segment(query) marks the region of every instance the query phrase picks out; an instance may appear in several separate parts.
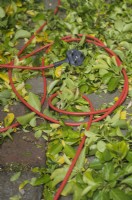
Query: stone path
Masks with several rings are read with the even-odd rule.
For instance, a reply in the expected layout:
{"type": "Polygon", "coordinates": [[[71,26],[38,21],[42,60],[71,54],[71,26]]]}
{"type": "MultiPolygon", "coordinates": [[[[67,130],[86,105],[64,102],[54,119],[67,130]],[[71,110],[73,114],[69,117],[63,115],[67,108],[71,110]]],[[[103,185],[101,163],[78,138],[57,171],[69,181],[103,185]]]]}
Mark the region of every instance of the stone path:
{"type": "MultiPolygon", "coordinates": [[[[13,134],[13,141],[7,139],[0,147],[0,200],[9,200],[11,196],[19,194],[22,196],[22,200],[41,200],[42,192],[42,187],[34,187],[27,185],[21,193],[18,190],[19,184],[27,179],[31,179],[34,175],[29,169],[32,167],[39,166],[37,167],[45,166],[45,154],[46,144],[43,138],[38,140],[34,137],[34,132],[25,132],[21,130],[13,134]],[[16,182],[11,182],[10,179],[14,172],[20,170],[18,169],[23,169],[20,177],[16,182]]],[[[107,103],[113,100],[115,96],[118,96],[118,92],[111,94],[104,94],[100,96],[94,94],[89,96],[95,108],[99,108],[102,103],[107,103]]],[[[28,83],[32,85],[32,92],[41,95],[43,90],[43,83],[41,77],[37,77],[29,80],[28,83]]],[[[13,112],[17,116],[23,115],[27,110],[21,103],[16,103],[15,106],[10,107],[10,111],[13,112]]],[[[46,9],[50,8],[53,9],[56,5],[57,0],[44,0],[46,9]]],[[[2,121],[6,114],[2,111],[2,107],[0,107],[0,121],[2,121]]],[[[71,200],[73,197],[61,197],[60,200],[71,200]]],[[[46,196],[45,199],[46,200],[46,196]]]]}
{"type": "MultiPolygon", "coordinates": [[[[41,167],[45,166],[45,151],[46,145],[44,139],[40,139],[38,140],[34,137],[34,133],[30,132],[26,133],[25,132],[21,130],[13,134],[13,142],[9,139],[6,140],[0,147],[0,200],[9,200],[11,196],[17,195],[21,195],[22,199],[23,200],[41,200],[42,194],[42,187],[33,187],[29,185],[25,186],[23,191],[21,194],[18,190],[19,184],[23,182],[23,181],[27,179],[31,179],[34,175],[30,170],[31,167],[35,167],[36,166],[41,167]],[[10,181],[11,176],[17,171],[21,170],[22,169],[20,178],[17,181],[13,182],[10,181]]],[[[32,88],[32,92],[33,92],[40,95],[43,93],[43,85],[42,78],[40,77],[38,78],[34,78],[29,80],[28,83],[31,84],[32,88]]],[[[24,105],[20,103],[16,103],[16,105],[10,107],[10,112],[12,112],[17,116],[23,115],[27,110],[24,105]]],[[[57,4],[57,0],[44,0],[45,8],[48,9],[53,9],[55,8],[57,4]]],[[[1,122],[6,115],[2,110],[2,107],[0,107],[0,120],[1,122]]],[[[72,199],[68,197],[64,198],[62,196],[61,200],[69,200],[72,199]]],[[[19,47],[20,48],[21,48],[23,40],[22,42],[21,40],[19,47]]],[[[46,196],[45,199],[46,200],[46,196]]]]}

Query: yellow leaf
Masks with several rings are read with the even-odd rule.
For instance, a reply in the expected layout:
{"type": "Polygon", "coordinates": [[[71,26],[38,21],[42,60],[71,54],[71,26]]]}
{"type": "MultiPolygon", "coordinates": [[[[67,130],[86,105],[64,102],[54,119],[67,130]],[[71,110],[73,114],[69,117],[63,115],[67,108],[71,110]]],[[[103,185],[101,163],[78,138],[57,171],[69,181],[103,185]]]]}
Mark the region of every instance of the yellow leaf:
{"type": "Polygon", "coordinates": [[[63,164],[65,161],[64,157],[62,155],[57,162],[60,164],[63,164]]]}
{"type": "Polygon", "coordinates": [[[5,82],[5,87],[6,85],[7,89],[11,89],[11,85],[10,87],[9,83],[5,82]]]}
{"type": "Polygon", "coordinates": [[[89,34],[89,36],[91,36],[95,37],[95,34],[89,34]]]}
{"type": "Polygon", "coordinates": [[[9,112],[9,109],[7,104],[4,108],[4,112],[9,112]]]}
{"type": "Polygon", "coordinates": [[[57,132],[58,135],[61,135],[62,133],[63,132],[59,129],[57,132]]]}
{"type": "Polygon", "coordinates": [[[5,73],[0,73],[0,79],[2,79],[4,81],[9,84],[9,78],[7,74],[5,73]]]}
{"type": "Polygon", "coordinates": [[[114,99],[115,102],[119,100],[118,99],[120,98],[116,97],[114,99]]]}
{"type": "Polygon", "coordinates": [[[23,82],[22,82],[18,84],[16,88],[17,91],[18,89],[18,91],[23,89],[25,87],[25,83],[23,82]]]}
{"type": "Polygon", "coordinates": [[[13,15],[14,12],[13,5],[11,4],[6,7],[6,11],[7,15],[13,15]]]}
{"type": "Polygon", "coordinates": [[[6,36],[11,38],[14,33],[14,31],[10,31],[6,33],[6,36]]]}
{"type": "Polygon", "coordinates": [[[16,126],[13,130],[13,131],[15,134],[17,130],[16,126]]]}
{"type": "Polygon", "coordinates": [[[126,118],[126,111],[122,111],[120,114],[120,119],[125,120],[126,118]]]}
{"type": "Polygon", "coordinates": [[[26,13],[31,16],[36,16],[36,12],[33,10],[28,10],[26,13]]]}
{"type": "Polygon", "coordinates": [[[76,109],[81,110],[81,106],[77,105],[76,106],[75,105],[76,109]]]}
{"type": "Polygon", "coordinates": [[[0,56],[0,60],[1,62],[5,62],[5,58],[1,55],[0,56]]]}
{"type": "Polygon", "coordinates": [[[3,123],[3,122],[0,121],[0,127],[2,127],[3,123]]]}
{"type": "Polygon", "coordinates": [[[39,43],[44,41],[44,37],[38,36],[36,38],[36,42],[38,42],[39,43]]]}
{"type": "Polygon", "coordinates": [[[58,66],[60,67],[56,67],[55,71],[55,75],[58,79],[61,75],[62,73],[62,66],[58,66]]]}
{"type": "Polygon", "coordinates": [[[55,124],[50,124],[50,126],[52,129],[56,129],[61,126],[59,125],[61,124],[57,124],[53,123],[55,124]]]}
{"type": "Polygon", "coordinates": [[[17,7],[22,7],[22,5],[21,1],[17,1],[16,3],[17,7]]]}
{"type": "Polygon", "coordinates": [[[36,37],[36,42],[40,43],[41,42],[49,43],[54,42],[48,38],[48,34],[44,32],[43,35],[37,36],[36,37]]]}
{"type": "Polygon", "coordinates": [[[14,117],[15,117],[13,113],[8,113],[6,117],[4,119],[4,124],[6,128],[8,126],[11,125],[12,121],[13,123],[14,117]]]}
{"type": "Polygon", "coordinates": [[[63,139],[62,142],[63,147],[65,147],[65,141],[63,139]]]}
{"type": "Polygon", "coordinates": [[[80,135],[82,139],[85,134],[83,131],[80,135]]]}
{"type": "Polygon", "coordinates": [[[27,102],[29,98],[29,96],[26,96],[24,98],[27,102]]]}

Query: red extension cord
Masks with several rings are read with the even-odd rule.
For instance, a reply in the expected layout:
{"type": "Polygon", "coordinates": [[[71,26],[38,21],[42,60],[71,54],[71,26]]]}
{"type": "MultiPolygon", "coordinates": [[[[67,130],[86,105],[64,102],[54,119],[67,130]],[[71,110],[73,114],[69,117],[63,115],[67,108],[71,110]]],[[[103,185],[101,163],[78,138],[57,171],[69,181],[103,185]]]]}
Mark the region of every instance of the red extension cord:
{"type": "MultiPolygon", "coordinates": [[[[90,107],[90,112],[70,112],[63,110],[61,110],[56,107],[52,105],[52,101],[57,95],[57,93],[53,94],[49,97],[48,102],[49,105],[53,110],[63,114],[79,116],[90,116],[88,122],[86,122],[87,126],[86,130],[89,130],[90,126],[91,126],[92,122],[97,122],[104,119],[105,118],[110,114],[119,106],[123,103],[127,96],[128,90],[128,78],[125,70],[124,67],[121,71],[123,75],[124,79],[124,83],[122,91],[118,99],[119,100],[115,102],[115,104],[108,108],[101,110],[94,110],[93,106],[89,99],[85,95],[81,96],[89,103],[90,107]],[[97,114],[102,114],[101,116],[95,119],[94,120],[94,115],[96,115],[97,114]]],[[[51,122],[59,124],[60,123],[59,121],[45,115],[37,110],[25,101],[18,92],[15,87],[12,78],[12,69],[17,68],[17,69],[30,70],[41,70],[43,79],[43,85],[44,89],[43,92],[43,96],[41,100],[41,104],[42,106],[45,101],[47,92],[47,87],[46,78],[44,74],[44,69],[50,68],[54,67],[54,63],[47,66],[44,65],[44,58],[42,61],[42,66],[40,67],[18,66],[14,66],[13,60],[11,63],[5,64],[0,64],[0,68],[7,68],[11,87],[14,92],[20,101],[28,108],[39,116],[51,122]]],[[[61,184],[54,197],[54,200],[58,200],[68,180],[77,161],[84,145],[87,136],[83,136],[81,143],[80,143],[75,156],[62,183],[61,184]]],[[[39,32],[43,30],[43,29],[47,23],[46,21],[31,37],[28,41],[21,49],[18,54],[19,60],[22,60],[26,58],[30,57],[43,50],[47,53],[50,48],[53,44],[53,43],[48,44],[31,52],[31,53],[24,56],[20,57],[23,52],[26,48],[32,41],[39,32]]],[[[121,61],[117,55],[111,50],[102,42],[98,39],[92,36],[86,35],[85,43],[91,43],[103,48],[107,52],[110,57],[115,56],[118,67],[122,64],[121,61]]],[[[82,34],[78,34],[77,38],[73,38],[70,36],[66,36],[60,39],[68,43],[73,42],[80,42],[81,39],[83,35],[82,34]]],[[[4,132],[11,128],[14,128],[20,125],[17,121],[16,123],[15,123],[8,127],[2,128],[0,129],[0,133],[4,132]]],[[[82,124],[82,122],[77,123],[73,122],[66,122],[65,124],[69,126],[78,126],[82,124]]],[[[60,0],[58,0],[58,5],[54,12],[55,15],[58,11],[58,8],[60,4],[60,0]]]]}

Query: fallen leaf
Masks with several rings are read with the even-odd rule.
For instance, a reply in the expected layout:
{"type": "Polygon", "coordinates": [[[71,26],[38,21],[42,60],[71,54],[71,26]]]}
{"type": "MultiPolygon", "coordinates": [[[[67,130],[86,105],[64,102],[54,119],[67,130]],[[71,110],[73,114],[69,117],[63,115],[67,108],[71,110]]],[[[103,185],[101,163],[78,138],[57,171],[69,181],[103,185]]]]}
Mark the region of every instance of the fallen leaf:
{"type": "Polygon", "coordinates": [[[5,127],[6,127],[10,126],[13,121],[15,116],[14,115],[13,113],[8,113],[6,117],[4,119],[4,123],[5,127]]]}

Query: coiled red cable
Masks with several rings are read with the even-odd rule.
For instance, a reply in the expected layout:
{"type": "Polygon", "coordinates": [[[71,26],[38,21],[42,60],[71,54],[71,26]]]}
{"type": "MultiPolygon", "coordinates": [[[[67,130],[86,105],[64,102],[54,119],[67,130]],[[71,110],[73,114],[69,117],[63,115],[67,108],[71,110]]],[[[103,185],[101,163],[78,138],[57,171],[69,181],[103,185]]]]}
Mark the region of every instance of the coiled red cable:
{"type": "MultiPolygon", "coordinates": [[[[70,112],[63,110],[59,109],[56,107],[52,105],[52,100],[57,96],[57,92],[49,97],[48,102],[49,106],[54,110],[60,113],[66,114],[69,115],[81,116],[81,115],[85,116],[89,116],[89,118],[88,122],[86,122],[87,126],[86,130],[89,130],[90,126],[91,126],[92,122],[96,122],[102,120],[112,113],[114,109],[115,109],[123,103],[127,96],[128,92],[128,78],[126,72],[127,71],[123,68],[121,71],[124,79],[124,83],[122,91],[118,99],[115,103],[115,104],[108,108],[101,110],[94,110],[93,106],[90,100],[85,95],[81,96],[89,103],[90,107],[90,112],[70,112]],[[95,115],[98,114],[102,116],[98,116],[100,117],[94,119],[94,115],[95,115]]],[[[14,92],[20,101],[27,107],[32,111],[36,113],[39,116],[51,122],[56,123],[60,123],[59,121],[52,118],[40,112],[33,107],[23,99],[16,89],[13,82],[12,77],[12,69],[17,68],[17,69],[30,70],[40,70],[42,71],[43,81],[44,90],[43,91],[43,96],[41,100],[41,104],[43,104],[45,100],[46,96],[47,88],[46,78],[44,74],[44,69],[50,68],[54,67],[54,63],[47,66],[44,66],[44,59],[42,62],[42,66],[40,67],[18,66],[14,66],[13,60],[11,63],[7,64],[0,64],[0,68],[7,68],[11,87],[14,92]]],[[[84,136],[78,148],[75,156],[62,183],[61,184],[54,197],[54,200],[58,200],[60,195],[66,184],[69,178],[76,163],[84,145],[86,138],[86,136],[84,136]]],[[[20,57],[23,52],[26,48],[32,41],[37,34],[42,30],[47,23],[46,21],[31,37],[27,43],[21,49],[18,54],[19,60],[22,60],[36,54],[37,53],[43,50],[47,53],[49,49],[52,45],[53,43],[48,44],[24,56],[20,57]]],[[[101,41],[99,39],[92,36],[86,35],[85,43],[91,43],[103,48],[108,53],[110,57],[115,56],[118,68],[122,64],[121,61],[117,55],[111,50],[101,41]]],[[[78,33],[77,38],[73,38],[69,35],[62,38],[60,39],[66,42],[79,42],[81,39],[83,35],[78,33]]],[[[2,128],[0,129],[0,133],[1,133],[11,128],[13,128],[18,126],[20,125],[18,122],[8,127],[2,128]]],[[[66,122],[65,124],[69,126],[78,126],[83,122],[74,123],[76,122],[66,122]]],[[[60,4],[60,0],[58,0],[58,5],[54,12],[55,15],[58,12],[58,8],[60,4]]]]}

